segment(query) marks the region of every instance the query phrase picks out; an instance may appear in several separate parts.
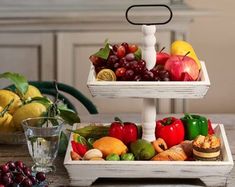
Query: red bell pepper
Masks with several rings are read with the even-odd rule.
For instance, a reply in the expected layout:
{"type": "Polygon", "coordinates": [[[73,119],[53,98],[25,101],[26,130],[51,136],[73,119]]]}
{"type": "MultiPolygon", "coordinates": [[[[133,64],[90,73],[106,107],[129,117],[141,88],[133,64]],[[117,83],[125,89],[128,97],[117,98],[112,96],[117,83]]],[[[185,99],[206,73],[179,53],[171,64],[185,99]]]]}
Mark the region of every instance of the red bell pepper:
{"type": "Polygon", "coordinates": [[[209,135],[213,135],[214,133],[214,129],[213,131],[212,125],[210,119],[208,119],[208,133],[209,135]]]}
{"type": "Polygon", "coordinates": [[[80,155],[82,157],[83,157],[85,153],[86,153],[88,149],[87,146],[81,143],[75,142],[76,141],[71,141],[71,146],[72,144],[73,151],[80,155]]]}
{"type": "Polygon", "coordinates": [[[184,131],[184,126],[181,120],[173,117],[170,117],[159,120],[156,123],[155,133],[156,139],[159,138],[165,139],[164,140],[169,148],[180,143],[184,140],[185,130],[184,131]]]}

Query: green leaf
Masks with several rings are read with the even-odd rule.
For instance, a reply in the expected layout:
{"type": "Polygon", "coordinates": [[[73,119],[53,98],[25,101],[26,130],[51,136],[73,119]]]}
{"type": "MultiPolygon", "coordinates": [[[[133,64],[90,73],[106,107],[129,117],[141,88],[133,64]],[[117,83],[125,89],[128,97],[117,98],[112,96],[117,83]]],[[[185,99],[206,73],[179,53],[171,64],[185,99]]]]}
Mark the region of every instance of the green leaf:
{"type": "Polygon", "coordinates": [[[94,54],[93,55],[101,58],[107,60],[109,56],[110,51],[110,47],[108,46],[110,46],[107,40],[105,42],[105,47],[101,49],[97,52],[94,54]]]}
{"type": "Polygon", "coordinates": [[[70,111],[75,113],[73,110],[68,108],[66,104],[59,103],[61,104],[58,105],[58,109],[70,111]]]}
{"type": "Polygon", "coordinates": [[[44,96],[45,97],[35,97],[30,100],[29,103],[33,102],[37,102],[42,104],[46,107],[48,107],[53,104],[51,100],[48,98],[44,96]]]}
{"type": "Polygon", "coordinates": [[[66,151],[68,144],[68,139],[65,133],[63,132],[62,131],[60,137],[59,150],[59,154],[64,154],[66,151]]]}
{"type": "Polygon", "coordinates": [[[0,78],[5,78],[9,80],[14,84],[16,88],[19,92],[22,96],[23,95],[27,92],[28,88],[28,83],[27,79],[23,76],[17,73],[8,72],[4,72],[6,73],[0,74],[0,78]]]}
{"type": "Polygon", "coordinates": [[[134,54],[136,60],[141,60],[142,58],[142,52],[140,47],[139,46],[137,50],[134,54]]]}
{"type": "Polygon", "coordinates": [[[70,124],[68,125],[73,125],[75,123],[79,123],[80,121],[80,119],[78,115],[73,111],[69,109],[63,109],[59,108],[59,116],[63,119],[68,123],[70,124]]]}

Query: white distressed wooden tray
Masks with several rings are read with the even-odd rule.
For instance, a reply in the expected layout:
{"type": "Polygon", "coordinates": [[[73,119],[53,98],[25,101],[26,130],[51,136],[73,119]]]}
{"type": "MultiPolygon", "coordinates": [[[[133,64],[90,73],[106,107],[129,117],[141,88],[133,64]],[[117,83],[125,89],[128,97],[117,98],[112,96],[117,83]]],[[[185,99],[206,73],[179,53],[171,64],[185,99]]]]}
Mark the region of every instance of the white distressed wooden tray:
{"type": "MultiPolygon", "coordinates": [[[[72,161],[70,155],[71,148],[71,144],[69,143],[64,161],[64,164],[68,172],[70,179],[70,186],[88,186],[92,184],[96,179],[101,178],[191,178],[198,178],[202,180],[207,186],[225,186],[227,177],[232,169],[234,164],[224,128],[223,124],[213,124],[214,129],[217,136],[221,138],[223,161],[72,161]]],[[[74,125],[74,129],[78,126],[74,125]]],[[[70,142],[72,138],[72,134],[70,140],[70,142]]]]}
{"type": "Polygon", "coordinates": [[[201,60],[202,70],[202,77],[201,81],[171,81],[163,82],[165,81],[160,82],[154,81],[138,81],[140,82],[134,81],[96,81],[94,68],[92,65],[89,74],[87,84],[92,96],[97,97],[102,97],[117,98],[121,97],[144,98],[203,98],[209,89],[210,83],[209,77],[206,68],[205,63],[201,60]]]}

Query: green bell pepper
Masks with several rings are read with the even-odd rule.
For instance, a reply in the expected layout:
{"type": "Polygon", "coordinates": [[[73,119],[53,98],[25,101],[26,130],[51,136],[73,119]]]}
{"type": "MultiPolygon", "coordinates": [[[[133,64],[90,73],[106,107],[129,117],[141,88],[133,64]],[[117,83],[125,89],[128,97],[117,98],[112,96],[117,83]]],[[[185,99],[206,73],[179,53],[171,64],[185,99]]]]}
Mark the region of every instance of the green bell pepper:
{"type": "Polygon", "coordinates": [[[208,134],[208,121],[206,117],[198,115],[194,115],[186,114],[185,115],[181,120],[183,122],[185,129],[185,139],[192,140],[194,140],[198,135],[202,135],[207,136],[208,134]]]}

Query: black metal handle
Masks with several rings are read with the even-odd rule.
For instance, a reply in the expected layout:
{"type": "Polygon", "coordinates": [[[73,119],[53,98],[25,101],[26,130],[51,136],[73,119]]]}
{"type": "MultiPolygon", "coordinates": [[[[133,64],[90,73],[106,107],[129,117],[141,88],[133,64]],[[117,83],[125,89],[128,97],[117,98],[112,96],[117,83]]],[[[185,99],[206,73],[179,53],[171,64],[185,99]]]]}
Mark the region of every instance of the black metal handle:
{"type": "Polygon", "coordinates": [[[140,4],[136,5],[133,5],[127,8],[125,15],[127,20],[130,24],[137,25],[162,25],[166,24],[170,22],[173,16],[173,13],[170,7],[164,4],[140,4]],[[128,12],[131,11],[129,10],[136,7],[164,7],[169,10],[170,16],[169,14],[169,19],[164,22],[156,23],[158,22],[153,23],[155,22],[151,23],[140,23],[142,22],[138,23],[138,22],[136,23],[130,20],[128,16],[128,12]]]}

